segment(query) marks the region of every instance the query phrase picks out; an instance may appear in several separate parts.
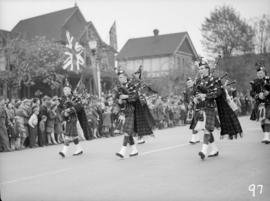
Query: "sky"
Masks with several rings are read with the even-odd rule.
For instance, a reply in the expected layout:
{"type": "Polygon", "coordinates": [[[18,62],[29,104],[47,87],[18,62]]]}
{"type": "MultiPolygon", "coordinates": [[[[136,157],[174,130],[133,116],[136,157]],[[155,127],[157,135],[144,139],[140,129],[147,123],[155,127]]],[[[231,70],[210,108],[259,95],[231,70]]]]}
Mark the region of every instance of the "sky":
{"type": "Polygon", "coordinates": [[[195,48],[200,55],[205,56],[206,54],[201,42],[202,38],[200,28],[206,17],[209,17],[211,12],[217,7],[224,5],[232,6],[239,13],[241,17],[249,22],[255,17],[259,17],[263,14],[270,14],[270,0],[0,0],[0,29],[10,30],[21,20],[59,10],[67,8],[73,7],[76,2],[82,13],[87,21],[92,21],[97,29],[101,37],[105,42],[109,43],[109,30],[115,20],[116,21],[118,42],[119,51],[128,39],[132,38],[149,36],[153,35],[153,30],[158,28],[160,34],[174,33],[188,31],[195,48]]]}

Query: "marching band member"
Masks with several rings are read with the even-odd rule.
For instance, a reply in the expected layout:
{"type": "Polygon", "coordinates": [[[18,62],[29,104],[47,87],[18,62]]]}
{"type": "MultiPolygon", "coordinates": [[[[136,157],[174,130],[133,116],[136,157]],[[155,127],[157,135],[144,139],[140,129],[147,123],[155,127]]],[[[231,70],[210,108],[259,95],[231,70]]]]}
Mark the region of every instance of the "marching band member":
{"type": "Polygon", "coordinates": [[[145,135],[149,135],[153,133],[149,124],[149,123],[145,117],[145,112],[141,105],[139,91],[139,86],[137,80],[129,78],[126,73],[122,70],[116,70],[119,79],[120,85],[117,86],[116,93],[116,98],[119,105],[121,109],[121,113],[119,118],[122,120],[123,124],[122,128],[122,132],[124,135],[123,143],[120,151],[116,153],[117,156],[124,159],[127,148],[128,143],[131,147],[131,153],[128,155],[131,157],[138,155],[138,151],[133,137],[136,134],[140,136],[145,135]]]}
{"type": "Polygon", "coordinates": [[[72,141],[75,144],[76,148],[75,152],[74,152],[73,156],[75,156],[83,154],[83,151],[81,145],[79,144],[78,125],[78,117],[76,107],[78,107],[78,101],[76,97],[72,94],[71,87],[66,78],[65,88],[64,86],[63,90],[64,96],[62,97],[61,104],[62,111],[61,113],[63,117],[65,126],[64,139],[64,145],[62,149],[59,153],[63,158],[65,157],[68,151],[69,145],[72,141]]]}
{"type": "Polygon", "coordinates": [[[187,82],[187,86],[193,89],[194,96],[193,101],[198,111],[195,113],[194,118],[191,124],[191,129],[197,130],[203,130],[204,132],[202,149],[199,153],[200,158],[203,160],[205,159],[208,153],[208,148],[212,149],[207,157],[214,157],[219,155],[219,151],[214,139],[213,133],[215,126],[215,121],[216,113],[215,109],[217,108],[218,114],[220,120],[221,128],[221,136],[228,135],[230,139],[236,138],[238,135],[242,136],[242,130],[241,126],[237,117],[231,108],[226,101],[226,95],[222,87],[221,79],[214,76],[210,73],[210,69],[209,65],[205,62],[200,61],[199,66],[199,72],[200,76],[194,83],[191,79],[187,82]]]}
{"type": "Polygon", "coordinates": [[[256,79],[251,82],[252,90],[251,88],[250,94],[255,100],[255,106],[251,116],[251,120],[255,120],[259,119],[261,122],[261,127],[264,134],[262,141],[262,143],[269,144],[270,142],[269,134],[270,130],[270,80],[269,76],[266,76],[266,71],[265,67],[263,63],[256,63],[257,69],[257,79],[256,79]]]}

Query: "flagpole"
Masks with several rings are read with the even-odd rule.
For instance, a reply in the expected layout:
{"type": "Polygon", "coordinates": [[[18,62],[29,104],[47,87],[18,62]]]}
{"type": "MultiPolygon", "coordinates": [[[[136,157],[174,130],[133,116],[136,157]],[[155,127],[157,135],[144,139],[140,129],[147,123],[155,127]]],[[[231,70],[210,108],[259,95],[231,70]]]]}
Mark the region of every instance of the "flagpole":
{"type": "Polygon", "coordinates": [[[98,94],[98,97],[101,98],[101,84],[100,71],[99,64],[97,62],[97,41],[93,40],[89,41],[89,46],[91,50],[92,54],[92,65],[94,70],[95,68],[94,76],[96,76],[96,80],[97,80],[96,86],[98,94]]]}
{"type": "Polygon", "coordinates": [[[101,81],[100,68],[98,63],[96,63],[97,73],[98,87],[98,97],[101,98],[101,81]]]}

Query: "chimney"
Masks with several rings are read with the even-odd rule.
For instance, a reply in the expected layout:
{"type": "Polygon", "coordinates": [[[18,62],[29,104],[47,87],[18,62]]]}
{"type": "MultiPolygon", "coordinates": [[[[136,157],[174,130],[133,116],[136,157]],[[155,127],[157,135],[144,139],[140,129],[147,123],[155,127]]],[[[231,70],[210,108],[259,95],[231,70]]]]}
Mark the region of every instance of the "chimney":
{"type": "Polygon", "coordinates": [[[155,37],[157,37],[159,34],[159,30],[158,29],[154,29],[153,32],[155,37]]]}

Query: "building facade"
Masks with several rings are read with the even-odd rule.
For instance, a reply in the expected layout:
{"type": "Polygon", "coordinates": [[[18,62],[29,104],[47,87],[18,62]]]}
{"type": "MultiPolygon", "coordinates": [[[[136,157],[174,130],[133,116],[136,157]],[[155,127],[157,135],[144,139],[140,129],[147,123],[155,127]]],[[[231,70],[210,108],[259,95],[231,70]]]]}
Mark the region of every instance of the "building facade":
{"type": "Polygon", "coordinates": [[[123,47],[117,56],[118,65],[124,68],[130,72],[134,72],[141,64],[146,72],[148,77],[156,78],[158,77],[165,76],[172,72],[176,70],[181,70],[185,73],[185,68],[189,68],[193,63],[194,59],[198,57],[197,53],[187,32],[175,33],[171,34],[159,35],[159,30],[154,30],[154,35],[149,37],[129,39],[123,47]]]}
{"type": "MultiPolygon", "coordinates": [[[[113,70],[115,63],[115,56],[116,50],[102,40],[94,25],[91,21],[86,21],[78,6],[76,6],[69,8],[22,20],[17,23],[10,33],[19,35],[19,37],[26,40],[30,40],[38,36],[44,37],[49,40],[63,45],[67,45],[67,38],[66,34],[68,31],[73,38],[83,46],[85,50],[89,49],[89,41],[94,40],[97,42],[96,59],[95,65],[100,66],[101,74],[102,86],[107,88],[111,85],[113,70]]],[[[84,84],[90,93],[95,93],[96,89],[93,71],[94,65],[91,51],[84,51],[83,55],[85,62],[85,66],[86,71],[82,72],[85,74],[84,84]]],[[[41,83],[37,82],[35,86],[21,86],[21,90],[18,95],[20,97],[32,97],[37,89],[40,88],[45,91],[48,88],[41,83]]],[[[0,69],[2,71],[5,65],[7,71],[10,64],[6,61],[10,55],[4,55],[0,50],[0,69]]],[[[77,83],[80,78],[81,74],[75,75],[70,75],[71,83],[77,83]]],[[[3,96],[11,96],[6,93],[2,93],[3,96]]],[[[0,85],[0,89],[6,87],[0,85]]],[[[53,92],[57,94],[60,90],[53,92]]],[[[0,35],[0,41],[1,39],[1,33],[0,35]]]]}

